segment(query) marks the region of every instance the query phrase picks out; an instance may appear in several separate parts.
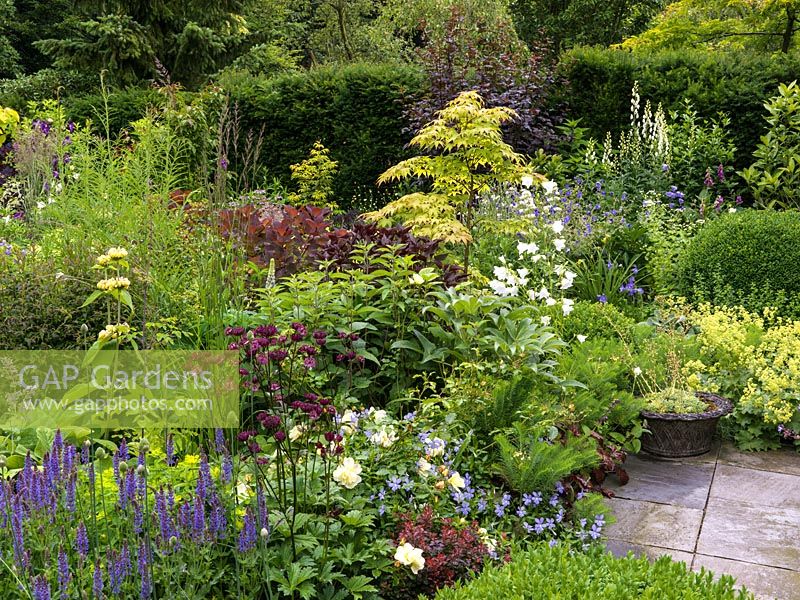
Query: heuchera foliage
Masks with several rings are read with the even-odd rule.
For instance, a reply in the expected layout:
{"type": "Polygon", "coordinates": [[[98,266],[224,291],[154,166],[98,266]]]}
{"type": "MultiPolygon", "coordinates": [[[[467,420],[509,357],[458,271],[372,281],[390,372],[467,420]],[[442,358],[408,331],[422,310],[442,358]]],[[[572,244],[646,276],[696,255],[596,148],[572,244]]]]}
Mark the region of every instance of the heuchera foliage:
{"type": "Polygon", "coordinates": [[[368,256],[376,256],[392,247],[399,256],[411,256],[415,258],[414,270],[432,266],[440,270],[445,285],[452,286],[464,280],[465,276],[461,266],[446,263],[439,241],[413,235],[407,227],[384,227],[357,221],[349,228],[335,227],[330,220],[331,212],[328,208],[308,206],[298,208],[287,206],[263,208],[251,205],[233,209],[227,209],[220,212],[220,232],[224,239],[231,241],[235,247],[242,249],[250,261],[263,268],[269,267],[271,259],[275,261],[276,277],[284,277],[316,265],[321,261],[332,261],[332,268],[340,270],[362,269],[368,272],[376,267],[369,260],[354,262],[353,256],[359,245],[369,244],[368,256]]]}
{"type": "Polygon", "coordinates": [[[528,154],[540,148],[551,149],[558,138],[555,127],[562,122],[561,108],[548,105],[550,93],[557,81],[551,74],[543,49],[535,47],[531,50],[519,40],[510,22],[488,22],[482,19],[468,19],[462,10],[454,6],[443,36],[431,41],[419,51],[418,59],[427,73],[430,87],[406,112],[414,132],[435,118],[435,114],[460,93],[466,90],[476,90],[484,100],[487,107],[504,106],[518,113],[518,118],[504,126],[504,138],[519,152],[528,154]]]}
{"type": "Polygon", "coordinates": [[[383,594],[387,598],[399,600],[416,597],[419,593],[432,596],[438,589],[452,585],[458,580],[467,579],[474,574],[480,573],[489,554],[487,547],[481,538],[477,524],[456,525],[452,519],[435,517],[431,506],[426,506],[415,519],[408,515],[403,515],[395,540],[398,545],[408,542],[415,547],[422,549],[425,562],[424,568],[415,576],[406,568],[407,574],[392,585],[384,584],[383,594]]]}

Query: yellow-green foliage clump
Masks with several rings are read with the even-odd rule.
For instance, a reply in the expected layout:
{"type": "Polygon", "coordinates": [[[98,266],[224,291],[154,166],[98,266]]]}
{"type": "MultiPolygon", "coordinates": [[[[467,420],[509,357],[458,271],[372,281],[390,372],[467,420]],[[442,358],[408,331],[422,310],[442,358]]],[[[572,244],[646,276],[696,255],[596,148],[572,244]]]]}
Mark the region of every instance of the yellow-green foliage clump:
{"type": "Polygon", "coordinates": [[[715,307],[705,304],[692,313],[691,320],[699,328],[700,358],[686,363],[685,368],[688,383],[691,388],[720,393],[734,401],[735,436],[740,445],[749,449],[763,449],[776,446],[778,442],[776,432],[779,425],[797,431],[800,427],[800,321],[777,317],[773,309],[766,308],[759,314],[751,313],[740,307],[715,307]]]}
{"type": "Polygon", "coordinates": [[[14,109],[7,107],[4,108],[0,107],[0,144],[4,143],[14,135],[20,123],[20,116],[14,109]]]}
{"type": "Polygon", "coordinates": [[[290,166],[292,179],[297,185],[298,191],[289,195],[289,202],[294,205],[311,205],[336,209],[336,203],[331,200],[333,193],[333,182],[338,169],[338,162],[331,159],[329,155],[329,150],[318,140],[310,150],[309,157],[301,162],[290,166]]]}
{"type": "Polygon", "coordinates": [[[397,220],[410,227],[415,234],[443,240],[452,243],[468,245],[472,240],[471,230],[473,210],[479,196],[501,182],[519,182],[523,175],[524,157],[503,141],[500,125],[515,118],[517,113],[505,107],[486,108],[481,97],[475,92],[469,91],[461,94],[438,113],[438,118],[424,126],[410,142],[410,146],[426,154],[405,160],[388,169],[378,180],[379,184],[410,179],[430,180],[430,191],[407,194],[376,211],[364,215],[365,219],[388,224],[397,220]]]}

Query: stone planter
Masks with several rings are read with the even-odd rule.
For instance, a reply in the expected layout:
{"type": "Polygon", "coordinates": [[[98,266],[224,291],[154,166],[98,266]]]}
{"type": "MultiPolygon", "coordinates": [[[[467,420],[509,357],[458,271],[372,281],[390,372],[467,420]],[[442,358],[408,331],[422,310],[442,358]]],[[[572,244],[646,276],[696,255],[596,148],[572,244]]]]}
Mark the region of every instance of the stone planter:
{"type": "Polygon", "coordinates": [[[711,393],[697,392],[697,397],[705,401],[709,406],[708,412],[683,414],[642,412],[642,416],[645,420],[645,428],[651,432],[643,434],[641,439],[642,449],[651,455],[667,458],[677,458],[701,455],[710,450],[719,419],[732,411],[732,403],[726,399],[711,393]]]}

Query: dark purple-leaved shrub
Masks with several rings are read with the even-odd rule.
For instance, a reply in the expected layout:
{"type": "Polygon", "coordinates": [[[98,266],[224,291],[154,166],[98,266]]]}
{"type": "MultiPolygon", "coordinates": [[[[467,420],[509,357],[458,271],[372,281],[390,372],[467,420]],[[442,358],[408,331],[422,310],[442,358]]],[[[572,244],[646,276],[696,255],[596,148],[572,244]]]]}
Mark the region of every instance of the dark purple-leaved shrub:
{"type": "Polygon", "coordinates": [[[429,81],[429,91],[416,99],[406,112],[412,129],[416,131],[435,118],[435,114],[460,93],[466,90],[476,90],[489,107],[505,106],[516,111],[519,118],[503,126],[505,139],[519,152],[529,154],[541,148],[552,149],[559,138],[555,128],[563,121],[562,108],[551,106],[550,93],[558,83],[552,75],[553,68],[543,48],[529,49],[517,36],[511,23],[503,20],[488,21],[480,18],[467,18],[461,9],[453,7],[451,15],[445,25],[443,35],[432,36],[418,52],[418,59],[427,73],[429,81]]]}
{"type": "Polygon", "coordinates": [[[331,213],[329,209],[311,206],[297,208],[290,206],[271,206],[267,209],[249,205],[240,208],[223,210],[220,214],[220,232],[223,237],[245,253],[249,261],[265,269],[274,259],[277,277],[283,277],[311,268],[318,268],[320,261],[330,261],[331,268],[339,270],[359,269],[369,272],[380,266],[371,260],[390,250],[399,256],[411,256],[414,260],[413,269],[417,271],[426,267],[434,267],[439,270],[445,285],[452,286],[464,280],[465,276],[461,266],[447,263],[439,241],[414,236],[407,227],[382,227],[356,220],[349,228],[335,227],[330,219],[331,213]],[[356,254],[363,245],[368,245],[366,260],[354,260],[356,254]]]}
{"type": "Polygon", "coordinates": [[[390,580],[383,581],[382,592],[384,597],[391,599],[400,599],[413,598],[420,594],[434,596],[437,590],[478,574],[491,555],[475,522],[459,524],[450,518],[443,518],[435,515],[431,507],[427,505],[416,518],[409,515],[400,515],[400,524],[394,539],[397,546],[407,543],[422,550],[425,561],[424,568],[414,575],[407,566],[398,566],[398,570],[390,580]]]}
{"type": "Polygon", "coordinates": [[[392,249],[399,256],[411,256],[414,260],[414,269],[419,270],[425,267],[436,267],[440,272],[443,281],[448,288],[467,279],[462,266],[445,262],[446,257],[440,247],[441,241],[414,236],[408,227],[399,226],[387,227],[380,227],[376,224],[356,221],[344,234],[335,238],[329,238],[326,245],[322,248],[320,258],[324,260],[332,260],[335,267],[341,270],[362,269],[368,272],[383,266],[368,260],[392,249]],[[354,261],[358,247],[365,244],[370,244],[366,261],[354,261]]]}

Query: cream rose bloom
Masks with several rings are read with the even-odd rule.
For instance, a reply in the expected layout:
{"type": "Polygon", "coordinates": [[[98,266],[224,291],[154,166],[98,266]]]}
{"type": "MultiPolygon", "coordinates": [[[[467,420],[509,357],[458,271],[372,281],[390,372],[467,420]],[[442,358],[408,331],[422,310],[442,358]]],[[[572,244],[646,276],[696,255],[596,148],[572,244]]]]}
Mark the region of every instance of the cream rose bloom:
{"type": "Polygon", "coordinates": [[[424,568],[425,562],[422,549],[416,548],[409,543],[405,543],[397,547],[394,557],[396,561],[403,565],[411,567],[412,573],[416,574],[424,568]]]}
{"type": "Polygon", "coordinates": [[[453,472],[451,476],[447,480],[448,484],[457,490],[463,489],[465,486],[465,481],[463,477],[457,472],[453,472]]]}
{"type": "Polygon", "coordinates": [[[362,472],[362,468],[352,457],[347,457],[342,462],[333,472],[333,479],[339,484],[348,489],[352,489],[362,481],[360,474],[362,472]]]}

